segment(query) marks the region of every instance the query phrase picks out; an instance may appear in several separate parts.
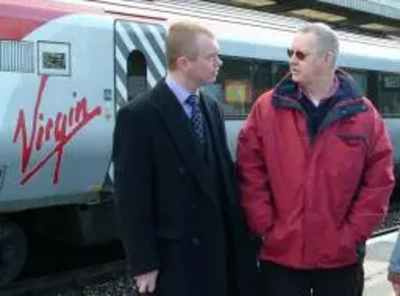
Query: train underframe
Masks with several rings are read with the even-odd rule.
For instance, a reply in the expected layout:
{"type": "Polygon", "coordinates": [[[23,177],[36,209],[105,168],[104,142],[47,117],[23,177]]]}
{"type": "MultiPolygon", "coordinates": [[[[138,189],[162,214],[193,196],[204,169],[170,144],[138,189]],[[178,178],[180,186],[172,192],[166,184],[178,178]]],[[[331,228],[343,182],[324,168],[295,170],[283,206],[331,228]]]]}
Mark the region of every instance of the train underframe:
{"type": "Polygon", "coordinates": [[[18,279],[24,271],[28,258],[35,256],[34,261],[38,264],[44,264],[47,259],[45,253],[52,252],[52,242],[82,247],[108,244],[118,240],[117,231],[115,220],[114,202],[111,199],[97,204],[85,205],[73,205],[53,207],[24,211],[0,216],[0,286],[4,286],[18,279]]]}

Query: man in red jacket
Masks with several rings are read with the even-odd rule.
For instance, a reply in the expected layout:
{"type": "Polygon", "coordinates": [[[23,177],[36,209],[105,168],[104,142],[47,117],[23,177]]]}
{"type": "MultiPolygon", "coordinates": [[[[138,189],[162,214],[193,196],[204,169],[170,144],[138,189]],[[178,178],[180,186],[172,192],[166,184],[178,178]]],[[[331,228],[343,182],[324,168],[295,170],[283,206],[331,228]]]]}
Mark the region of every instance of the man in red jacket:
{"type": "Polygon", "coordinates": [[[354,79],[336,67],[340,44],[334,31],[324,24],[307,24],[297,32],[288,51],[290,72],[274,89],[262,95],[255,103],[238,137],[237,165],[242,205],[250,228],[261,239],[260,264],[266,296],[303,296],[307,295],[320,296],[356,296],[360,285],[358,275],[364,254],[365,243],[374,230],[383,220],[394,185],[392,146],[383,120],[371,102],[360,93],[354,79]]]}

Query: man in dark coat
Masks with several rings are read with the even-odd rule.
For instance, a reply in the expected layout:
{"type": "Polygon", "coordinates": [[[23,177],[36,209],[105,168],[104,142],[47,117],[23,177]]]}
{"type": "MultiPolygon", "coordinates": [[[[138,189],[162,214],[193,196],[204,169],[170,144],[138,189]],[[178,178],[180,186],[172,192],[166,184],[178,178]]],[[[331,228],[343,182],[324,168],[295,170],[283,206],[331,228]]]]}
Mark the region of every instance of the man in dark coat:
{"type": "Polygon", "coordinates": [[[218,55],[218,44],[213,34],[202,26],[187,22],[180,22],[170,27],[166,47],[169,74],[149,92],[120,109],[117,117],[114,135],[113,158],[115,169],[115,182],[117,193],[117,207],[120,230],[132,276],[139,293],[153,292],[158,296],[256,296],[256,262],[237,198],[234,170],[226,142],[223,116],[216,101],[205,97],[199,90],[200,86],[214,81],[222,62],[218,55]]]}

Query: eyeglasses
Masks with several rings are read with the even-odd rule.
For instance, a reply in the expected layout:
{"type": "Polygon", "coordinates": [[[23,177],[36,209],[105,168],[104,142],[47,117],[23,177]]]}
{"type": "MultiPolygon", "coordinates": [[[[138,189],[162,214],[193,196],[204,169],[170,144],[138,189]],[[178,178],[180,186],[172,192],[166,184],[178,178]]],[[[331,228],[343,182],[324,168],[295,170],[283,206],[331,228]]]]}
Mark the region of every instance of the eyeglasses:
{"type": "Polygon", "coordinates": [[[289,58],[293,58],[292,57],[294,54],[298,60],[302,61],[308,57],[308,56],[312,54],[313,53],[306,53],[302,51],[297,50],[287,49],[287,54],[289,58]]]}

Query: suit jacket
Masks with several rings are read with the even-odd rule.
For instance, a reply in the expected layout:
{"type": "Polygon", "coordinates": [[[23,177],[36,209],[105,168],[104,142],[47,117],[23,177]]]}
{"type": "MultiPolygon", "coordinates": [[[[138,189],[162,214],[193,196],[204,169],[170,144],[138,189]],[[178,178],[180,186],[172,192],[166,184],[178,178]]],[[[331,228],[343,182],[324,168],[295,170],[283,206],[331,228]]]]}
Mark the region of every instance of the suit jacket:
{"type": "Polygon", "coordinates": [[[224,196],[219,200],[213,189],[210,178],[205,177],[206,169],[204,161],[199,154],[189,127],[187,116],[178,100],[165,82],[161,81],[151,91],[129,103],[118,111],[114,135],[113,156],[117,197],[116,202],[121,238],[125,248],[129,265],[132,275],[142,274],[158,268],[161,271],[157,285],[157,295],[186,296],[190,295],[225,296],[225,292],[222,286],[228,281],[234,295],[257,296],[255,248],[250,240],[239,204],[233,165],[227,145],[223,116],[216,101],[201,96],[205,119],[209,125],[209,135],[215,149],[216,164],[221,175],[224,196]],[[189,228],[188,221],[194,226],[189,228]],[[194,275],[187,271],[194,270],[194,275]],[[201,284],[195,281],[201,279],[201,284]]]}

